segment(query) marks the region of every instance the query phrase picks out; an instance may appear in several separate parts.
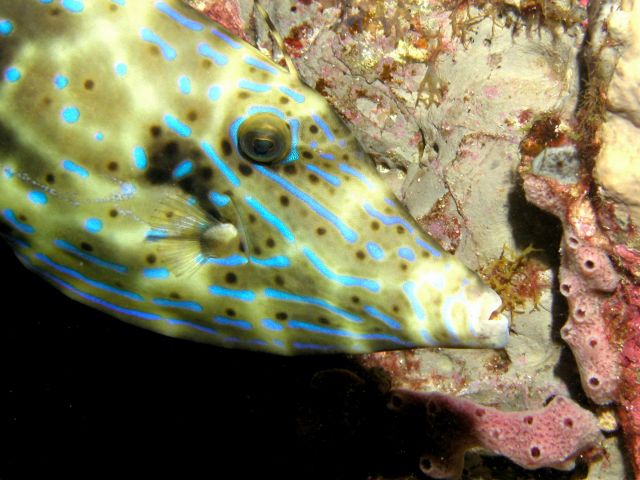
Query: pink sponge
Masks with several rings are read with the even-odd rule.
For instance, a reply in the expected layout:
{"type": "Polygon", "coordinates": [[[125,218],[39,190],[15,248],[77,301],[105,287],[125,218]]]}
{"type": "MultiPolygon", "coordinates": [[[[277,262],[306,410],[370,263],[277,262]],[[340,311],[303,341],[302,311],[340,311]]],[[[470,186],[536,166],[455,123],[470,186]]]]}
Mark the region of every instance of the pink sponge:
{"type": "Polygon", "coordinates": [[[462,472],[464,452],[470,448],[480,446],[506,457],[524,468],[533,469],[548,467],[564,470],[571,470],[578,455],[590,450],[598,449],[598,444],[602,438],[595,416],[568,398],[556,396],[543,409],[517,412],[503,412],[494,408],[482,406],[471,401],[435,392],[420,393],[408,390],[396,390],[392,393],[390,407],[397,410],[409,410],[424,414],[427,437],[431,440],[430,451],[421,457],[420,466],[423,472],[433,478],[456,478],[462,472]]]}

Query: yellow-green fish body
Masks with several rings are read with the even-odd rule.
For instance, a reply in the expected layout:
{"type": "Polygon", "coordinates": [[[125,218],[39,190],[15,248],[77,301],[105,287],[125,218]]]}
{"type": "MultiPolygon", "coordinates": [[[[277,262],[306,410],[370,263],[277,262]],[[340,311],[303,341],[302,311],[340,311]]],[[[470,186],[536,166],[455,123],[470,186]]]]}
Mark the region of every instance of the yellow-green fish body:
{"type": "Polygon", "coordinates": [[[239,347],[285,354],[320,352],[359,352],[436,345],[501,347],[508,337],[505,317],[489,318],[500,305],[499,297],[458,261],[442,251],[421,230],[380,179],[354,138],[320,95],[303,84],[297,76],[177,0],[0,0],[0,225],[22,262],[73,298],[139,326],[170,335],[228,347],[239,347]]]}

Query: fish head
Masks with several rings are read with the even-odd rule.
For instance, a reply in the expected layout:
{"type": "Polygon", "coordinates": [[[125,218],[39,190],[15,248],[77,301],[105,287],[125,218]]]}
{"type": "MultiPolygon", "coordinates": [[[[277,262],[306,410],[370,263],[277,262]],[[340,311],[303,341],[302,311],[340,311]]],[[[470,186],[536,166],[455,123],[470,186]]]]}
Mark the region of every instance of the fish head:
{"type": "Polygon", "coordinates": [[[255,52],[253,65],[243,65],[237,88],[227,93],[234,103],[216,129],[216,141],[202,143],[204,150],[219,168],[217,191],[208,192],[211,201],[218,204],[217,217],[238,229],[231,248],[238,246],[246,260],[241,276],[234,276],[234,287],[251,290],[259,289],[269,300],[269,311],[255,313],[258,317],[286,319],[290,327],[336,337],[340,350],[356,351],[423,346],[471,346],[500,347],[506,344],[508,324],[504,316],[494,315],[501,302],[497,294],[483,284],[478,276],[441,248],[420,227],[381,178],[374,165],[352,133],[322,95],[305,85],[294,72],[289,72],[255,52]]]}

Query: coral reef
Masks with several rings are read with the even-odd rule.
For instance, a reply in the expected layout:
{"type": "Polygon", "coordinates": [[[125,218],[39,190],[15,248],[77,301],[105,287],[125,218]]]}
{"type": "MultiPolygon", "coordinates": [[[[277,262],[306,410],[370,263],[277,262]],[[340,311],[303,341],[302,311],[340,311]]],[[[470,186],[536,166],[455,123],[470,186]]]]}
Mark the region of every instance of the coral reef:
{"type": "MultiPolygon", "coordinates": [[[[529,201],[560,218],[563,223],[562,261],[559,274],[560,292],[567,298],[569,305],[569,319],[561,330],[562,338],[569,344],[575,357],[580,371],[583,389],[592,400],[600,405],[615,401],[619,377],[618,354],[605,321],[603,307],[620,280],[607,255],[610,245],[606,237],[597,226],[596,215],[588,195],[588,180],[576,184],[566,183],[567,176],[576,176],[578,163],[569,159],[577,154],[570,146],[550,147],[545,148],[534,158],[524,153],[522,166],[523,186],[529,201]],[[539,156],[549,156],[556,159],[558,169],[537,169],[542,163],[536,161],[539,156]],[[558,154],[557,149],[562,149],[563,155],[558,154]]],[[[527,137],[524,143],[547,143],[547,139],[527,137]]]]}
{"type": "Polygon", "coordinates": [[[478,446],[507,457],[517,464],[529,469],[551,467],[562,470],[574,469],[577,455],[596,452],[601,436],[595,416],[566,397],[555,397],[543,408],[529,411],[505,412],[478,404],[471,401],[434,392],[420,393],[407,390],[397,390],[391,393],[390,407],[397,410],[412,409],[423,409],[424,420],[425,442],[434,448],[420,458],[420,466],[423,472],[433,478],[458,478],[462,471],[465,451],[478,446]]]}

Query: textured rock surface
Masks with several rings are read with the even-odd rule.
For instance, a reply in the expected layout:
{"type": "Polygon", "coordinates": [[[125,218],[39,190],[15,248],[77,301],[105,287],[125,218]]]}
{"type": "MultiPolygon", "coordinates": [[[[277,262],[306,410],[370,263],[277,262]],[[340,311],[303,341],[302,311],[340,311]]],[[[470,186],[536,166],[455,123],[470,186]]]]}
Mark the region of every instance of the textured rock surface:
{"type": "Polygon", "coordinates": [[[626,223],[629,219],[636,225],[640,225],[640,63],[640,3],[636,1],[621,2],[620,9],[615,8],[603,21],[606,26],[608,45],[600,44],[601,49],[613,45],[619,57],[616,63],[607,62],[599,67],[602,75],[607,75],[612,68],[611,79],[606,92],[606,119],[601,129],[602,147],[596,161],[594,173],[598,183],[602,186],[601,194],[606,198],[614,201],[621,221],[626,223]]]}

